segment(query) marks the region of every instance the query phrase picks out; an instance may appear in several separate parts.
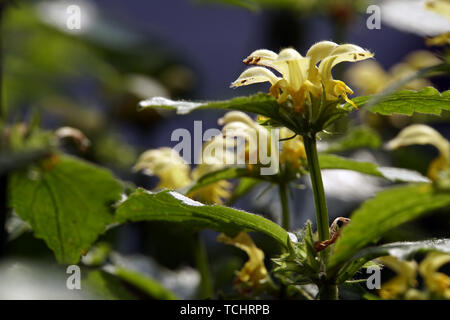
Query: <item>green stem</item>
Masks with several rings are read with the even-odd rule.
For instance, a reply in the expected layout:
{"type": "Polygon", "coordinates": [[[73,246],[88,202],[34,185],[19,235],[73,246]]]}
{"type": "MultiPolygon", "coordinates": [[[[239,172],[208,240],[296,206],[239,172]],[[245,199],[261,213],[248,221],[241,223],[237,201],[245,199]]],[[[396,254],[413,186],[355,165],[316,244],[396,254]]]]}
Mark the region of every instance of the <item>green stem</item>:
{"type": "MultiPolygon", "coordinates": [[[[314,134],[312,137],[305,135],[303,139],[307,156],[308,163],[314,198],[316,211],[317,229],[318,229],[319,241],[327,240],[330,238],[329,229],[329,222],[325,195],[318,156],[316,139],[314,134]]],[[[338,299],[338,289],[336,285],[328,282],[329,278],[326,282],[320,285],[320,291],[319,295],[321,300],[334,300],[338,299]]],[[[329,249],[325,249],[320,253],[322,264],[322,269],[326,272],[326,265],[329,254],[329,249]]]]}
{"type": "MultiPolygon", "coordinates": [[[[0,257],[4,255],[6,244],[7,234],[5,226],[8,212],[7,195],[8,173],[7,172],[0,174],[0,257]]],[[[5,121],[6,118],[5,111],[3,89],[3,22],[4,10],[7,4],[3,1],[0,5],[0,121],[5,121]]],[[[6,147],[2,142],[0,145],[0,152],[4,152],[6,147]]],[[[4,133],[0,132],[0,136],[4,133]]]]}
{"type": "Polygon", "coordinates": [[[302,137],[303,139],[307,156],[307,158],[312,186],[314,197],[316,213],[317,226],[319,237],[319,241],[328,240],[330,236],[329,231],[329,221],[328,217],[326,200],[320,168],[318,157],[316,141],[315,136],[311,138],[306,135],[302,137]]]}
{"type": "Polygon", "coordinates": [[[204,244],[201,238],[199,233],[197,233],[193,236],[195,237],[194,242],[194,252],[197,269],[200,274],[201,279],[200,288],[200,298],[202,299],[213,298],[213,291],[212,280],[210,272],[208,259],[206,249],[204,244]]]}
{"type": "Polygon", "coordinates": [[[279,192],[282,209],[282,226],[285,230],[289,231],[290,229],[290,212],[289,207],[288,188],[288,184],[284,183],[279,183],[279,192]]]}

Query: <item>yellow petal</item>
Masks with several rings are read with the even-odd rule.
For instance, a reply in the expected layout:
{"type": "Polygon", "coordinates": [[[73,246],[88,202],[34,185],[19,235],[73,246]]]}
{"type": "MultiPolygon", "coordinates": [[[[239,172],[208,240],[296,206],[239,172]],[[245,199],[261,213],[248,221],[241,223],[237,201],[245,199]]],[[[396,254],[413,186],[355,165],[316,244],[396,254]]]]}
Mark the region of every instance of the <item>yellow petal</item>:
{"type": "Polygon", "coordinates": [[[444,265],[450,262],[450,254],[443,253],[437,252],[433,252],[428,254],[424,260],[420,264],[419,269],[420,273],[424,280],[427,287],[431,292],[435,292],[441,294],[450,299],[450,277],[437,271],[444,265]]]}
{"type": "Polygon", "coordinates": [[[426,8],[445,17],[449,20],[450,20],[450,1],[446,0],[428,0],[425,4],[426,8]]]}
{"type": "MultiPolygon", "coordinates": [[[[299,167],[302,159],[306,160],[306,153],[302,138],[301,136],[297,136],[288,140],[284,140],[282,143],[282,149],[280,153],[280,163],[286,163],[295,168],[299,167]]],[[[280,128],[280,139],[286,139],[294,136],[294,132],[286,128],[280,128]]]]}
{"type": "Polygon", "coordinates": [[[290,48],[280,50],[277,60],[273,63],[284,72],[282,72],[283,77],[288,83],[291,91],[296,91],[300,89],[306,79],[309,67],[310,59],[309,57],[304,57],[294,49],[290,48]]]}
{"type": "Polygon", "coordinates": [[[262,280],[266,279],[268,273],[266,268],[264,264],[264,252],[256,246],[248,234],[243,231],[236,236],[232,238],[227,236],[224,234],[220,234],[217,239],[218,241],[226,244],[233,245],[238,248],[246,252],[249,258],[249,260],[245,263],[243,267],[238,273],[238,277],[240,281],[244,283],[248,283],[253,286],[258,285],[262,280]]]}
{"type": "Polygon", "coordinates": [[[269,67],[274,69],[281,73],[283,73],[284,69],[281,69],[277,67],[274,63],[278,56],[279,55],[270,50],[264,49],[258,49],[253,52],[245,59],[243,61],[245,64],[250,65],[269,67]]]}
{"type": "MultiPolygon", "coordinates": [[[[228,143],[226,138],[220,135],[214,137],[203,145],[201,157],[202,162],[194,168],[191,175],[193,180],[197,181],[207,174],[221,169],[226,167],[227,165],[235,163],[235,154],[226,149],[230,144],[228,143]]],[[[222,180],[197,189],[189,193],[188,196],[207,204],[223,204],[223,202],[229,199],[231,195],[232,184],[226,180],[222,180]]]]}
{"type": "Polygon", "coordinates": [[[260,49],[253,51],[245,60],[244,58],[244,63],[248,64],[252,64],[263,65],[266,63],[270,63],[276,60],[278,56],[279,55],[270,50],[266,49],[260,49]]]}
{"type": "Polygon", "coordinates": [[[428,168],[427,172],[427,176],[433,181],[438,181],[440,172],[446,170],[448,167],[448,161],[444,156],[439,156],[431,162],[428,168]]]}
{"type": "Polygon", "coordinates": [[[450,43],[450,32],[447,32],[440,35],[436,36],[432,38],[427,39],[426,42],[427,46],[440,46],[449,45],[450,43]]]}
{"type": "Polygon", "coordinates": [[[254,83],[269,82],[273,85],[280,79],[274,73],[267,69],[263,67],[251,67],[244,71],[231,85],[231,87],[238,87],[240,86],[254,84],[254,83]]]}
{"type": "Polygon", "coordinates": [[[417,144],[421,145],[430,144],[434,146],[439,150],[441,155],[446,159],[448,165],[450,156],[450,145],[448,141],[438,132],[434,129],[426,125],[419,124],[415,124],[407,127],[402,130],[395,138],[387,143],[386,146],[389,149],[396,149],[400,147],[417,144]]]}
{"type": "Polygon", "coordinates": [[[330,55],[334,48],[338,46],[336,43],[329,41],[321,41],[311,46],[306,55],[306,56],[311,58],[311,65],[315,65],[320,61],[326,57],[330,55]]]}
{"type": "Polygon", "coordinates": [[[332,50],[329,56],[322,60],[319,65],[319,72],[323,79],[331,79],[332,77],[331,71],[333,67],[340,63],[345,62],[355,62],[364,60],[374,57],[373,53],[370,52],[358,46],[350,44],[345,44],[339,46],[332,50]]]}
{"type": "Polygon", "coordinates": [[[247,115],[246,113],[239,111],[231,111],[226,113],[223,117],[218,120],[218,124],[222,126],[232,122],[241,122],[245,123],[253,128],[255,123],[252,118],[247,115]]]}
{"type": "Polygon", "coordinates": [[[368,60],[357,64],[349,68],[346,74],[346,78],[348,78],[350,83],[359,90],[361,94],[366,95],[374,94],[382,91],[385,87],[389,80],[389,76],[379,63],[375,61],[368,60]]]}
{"type": "Polygon", "coordinates": [[[204,203],[209,204],[222,204],[231,197],[231,192],[232,184],[226,180],[222,180],[214,183],[209,184],[205,186],[195,190],[189,193],[188,196],[204,203]]]}
{"type": "MultiPolygon", "coordinates": [[[[400,81],[416,73],[418,71],[413,66],[406,62],[402,62],[395,65],[388,71],[391,77],[388,84],[400,81]]],[[[402,87],[410,90],[420,90],[432,84],[428,80],[424,79],[417,78],[409,82],[402,87]]]]}
{"type": "Polygon", "coordinates": [[[378,259],[382,264],[388,267],[397,273],[397,276],[384,283],[379,291],[380,297],[384,299],[395,299],[399,296],[405,294],[408,290],[408,289],[417,285],[417,279],[416,281],[417,271],[417,263],[414,261],[401,261],[394,257],[390,256],[386,256],[378,259]]]}
{"type": "Polygon", "coordinates": [[[413,68],[417,70],[437,65],[443,62],[442,61],[441,59],[440,59],[435,55],[431,52],[426,50],[418,50],[411,53],[404,59],[406,63],[412,67],[413,68]]]}
{"type": "Polygon", "coordinates": [[[202,148],[201,158],[201,162],[192,173],[193,179],[199,179],[194,174],[194,172],[201,172],[204,174],[221,169],[228,165],[235,164],[235,154],[230,149],[234,147],[236,143],[235,139],[228,138],[222,135],[218,135],[205,142],[202,148]]]}
{"type": "Polygon", "coordinates": [[[353,93],[353,92],[344,82],[336,80],[333,80],[334,85],[333,86],[333,90],[336,97],[342,96],[344,100],[350,104],[356,109],[358,109],[357,105],[351,100],[348,98],[347,94],[348,92],[351,96],[353,93]]]}
{"type": "Polygon", "coordinates": [[[280,62],[283,61],[293,61],[298,59],[302,59],[303,57],[299,52],[292,48],[285,48],[280,51],[277,57],[276,61],[280,62]]]}
{"type": "Polygon", "coordinates": [[[145,152],[139,157],[137,162],[133,169],[137,171],[143,170],[145,174],[157,176],[160,180],[158,188],[176,189],[184,187],[190,184],[191,180],[189,176],[190,172],[190,167],[180,155],[174,150],[170,148],[164,147],[162,148],[149,150],[145,152]]]}

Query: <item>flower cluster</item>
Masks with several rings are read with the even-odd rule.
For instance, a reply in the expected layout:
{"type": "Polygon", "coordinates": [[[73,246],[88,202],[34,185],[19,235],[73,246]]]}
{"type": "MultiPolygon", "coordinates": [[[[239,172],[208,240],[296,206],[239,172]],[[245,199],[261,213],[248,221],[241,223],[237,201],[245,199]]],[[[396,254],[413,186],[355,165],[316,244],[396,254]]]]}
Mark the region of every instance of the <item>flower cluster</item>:
{"type": "Polygon", "coordinates": [[[386,147],[391,150],[406,146],[417,144],[422,145],[429,144],[435,146],[439,151],[439,156],[433,160],[428,169],[428,177],[435,182],[438,181],[442,173],[448,172],[450,169],[450,143],[439,132],[428,126],[419,124],[415,124],[407,127],[400,132],[397,137],[387,143],[386,147]]]}
{"type": "Polygon", "coordinates": [[[227,112],[219,121],[219,124],[223,126],[222,132],[225,138],[238,137],[244,139],[246,143],[243,155],[236,155],[245,159],[248,166],[251,170],[254,164],[267,164],[264,158],[269,155],[272,159],[276,158],[282,166],[286,166],[296,172],[306,160],[306,154],[302,136],[297,136],[290,130],[284,127],[280,129],[278,137],[281,142],[280,144],[275,140],[277,137],[271,135],[268,128],[251,119],[247,114],[237,111],[227,112]]]}
{"type": "Polygon", "coordinates": [[[338,45],[329,41],[323,41],[313,45],[308,51],[305,57],[292,48],[283,49],[278,53],[265,49],[256,50],[243,60],[245,64],[254,66],[247,69],[230,86],[235,87],[268,81],[271,85],[270,94],[276,98],[280,104],[285,102],[288,98],[292,99],[294,110],[298,112],[303,110],[306,102],[311,102],[311,96],[320,97],[324,91],[326,100],[335,101],[342,99],[357,108],[355,104],[347,97],[354,92],[342,81],[333,79],[331,70],[340,62],[356,62],[374,57],[372,53],[358,46],[351,44],[338,45]],[[276,76],[269,68],[281,73],[281,77],[276,76]]]}
{"type": "Polygon", "coordinates": [[[384,299],[394,299],[403,298],[412,300],[417,299],[439,298],[450,299],[450,278],[445,274],[438,271],[443,265],[450,263],[450,254],[437,252],[433,252],[428,254],[424,260],[419,265],[414,261],[402,261],[390,256],[379,258],[380,262],[396,272],[397,276],[384,283],[379,291],[380,297],[384,299]],[[418,272],[424,280],[427,291],[421,291],[416,288],[418,284],[417,277],[418,272]]]}
{"type": "Polygon", "coordinates": [[[234,237],[229,237],[224,234],[220,234],[217,239],[218,241],[226,244],[233,245],[247,253],[249,259],[237,274],[238,284],[246,284],[255,287],[261,284],[261,282],[268,279],[268,272],[263,261],[265,256],[263,251],[257,247],[249,235],[245,232],[241,232],[234,237]]]}
{"type": "MultiPolygon", "coordinates": [[[[134,168],[135,172],[142,170],[146,174],[159,177],[158,189],[180,189],[188,186],[206,174],[213,171],[217,170],[223,166],[220,161],[204,161],[192,170],[190,166],[186,162],[175,150],[167,147],[149,150],[143,153],[139,158],[134,168]]],[[[188,195],[203,202],[212,204],[216,203],[220,204],[231,196],[230,190],[232,186],[227,180],[222,180],[197,189],[188,195]]]]}
{"type": "MultiPolygon", "coordinates": [[[[427,0],[425,3],[425,8],[445,17],[450,21],[450,2],[447,0],[427,0]]],[[[426,43],[430,46],[435,46],[450,45],[450,32],[445,32],[432,38],[427,39],[426,43]]]]}

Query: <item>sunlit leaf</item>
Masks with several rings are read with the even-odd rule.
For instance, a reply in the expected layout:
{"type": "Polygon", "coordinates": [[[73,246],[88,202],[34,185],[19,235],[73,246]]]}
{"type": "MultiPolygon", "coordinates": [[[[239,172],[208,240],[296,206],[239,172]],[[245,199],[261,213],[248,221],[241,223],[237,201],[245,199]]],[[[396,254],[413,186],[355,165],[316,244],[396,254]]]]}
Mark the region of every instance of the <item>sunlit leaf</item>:
{"type": "Polygon", "coordinates": [[[369,105],[368,109],[369,111],[383,115],[388,115],[397,114],[410,116],[414,113],[420,113],[436,115],[440,115],[443,110],[450,110],[450,90],[439,93],[434,87],[427,87],[420,91],[408,90],[402,90],[386,96],[380,97],[376,95],[372,96],[366,96],[358,97],[353,100],[358,106],[363,108],[366,104],[369,105]],[[377,102],[371,102],[371,99],[377,99],[377,102]]]}
{"type": "Polygon", "coordinates": [[[134,221],[161,221],[177,223],[181,224],[190,230],[195,230],[207,228],[226,233],[230,235],[235,235],[240,231],[257,231],[266,234],[286,247],[288,239],[288,235],[286,231],[278,225],[258,215],[235,209],[218,205],[206,205],[191,199],[181,194],[174,191],[163,191],[156,193],[152,193],[142,189],[138,189],[124,202],[119,206],[116,214],[118,222],[134,221]]]}
{"type": "Polygon", "coordinates": [[[373,198],[367,201],[351,215],[352,222],[342,230],[342,233],[335,245],[333,254],[330,260],[330,268],[334,268],[348,261],[356,252],[381,236],[386,232],[404,223],[437,209],[446,207],[450,205],[450,193],[444,193],[435,191],[432,185],[424,183],[397,187],[394,187],[380,192],[373,198]]]}
{"type": "Polygon", "coordinates": [[[267,94],[260,93],[246,97],[239,97],[223,101],[198,102],[182,101],[183,100],[177,101],[172,100],[162,97],[155,97],[148,100],[141,101],[139,104],[140,109],[151,108],[155,108],[175,110],[179,114],[186,114],[198,109],[218,109],[235,110],[254,113],[269,117],[273,119],[279,119],[278,108],[279,110],[278,104],[275,99],[267,94]]]}

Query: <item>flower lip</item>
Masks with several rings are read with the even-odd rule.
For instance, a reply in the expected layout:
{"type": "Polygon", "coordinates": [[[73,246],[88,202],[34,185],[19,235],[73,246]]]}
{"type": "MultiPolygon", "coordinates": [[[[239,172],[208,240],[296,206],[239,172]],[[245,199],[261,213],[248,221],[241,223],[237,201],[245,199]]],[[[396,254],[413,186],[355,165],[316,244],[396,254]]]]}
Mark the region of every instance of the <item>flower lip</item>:
{"type": "Polygon", "coordinates": [[[247,65],[264,65],[264,61],[274,61],[277,57],[278,55],[274,52],[270,50],[264,49],[258,49],[251,53],[248,57],[243,60],[243,63],[247,65]]]}
{"type": "Polygon", "coordinates": [[[251,67],[242,72],[238,79],[231,83],[230,87],[237,87],[256,83],[265,82],[269,82],[273,85],[281,79],[274,74],[274,73],[267,69],[263,67],[251,67]]]}

